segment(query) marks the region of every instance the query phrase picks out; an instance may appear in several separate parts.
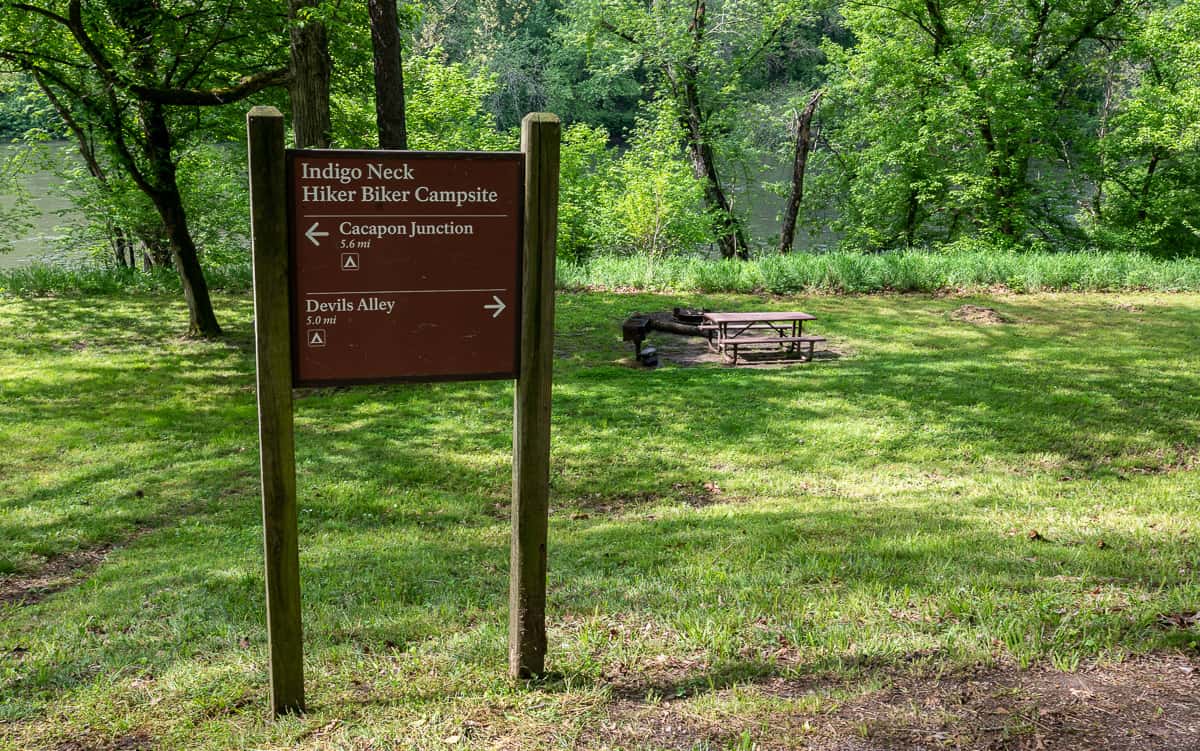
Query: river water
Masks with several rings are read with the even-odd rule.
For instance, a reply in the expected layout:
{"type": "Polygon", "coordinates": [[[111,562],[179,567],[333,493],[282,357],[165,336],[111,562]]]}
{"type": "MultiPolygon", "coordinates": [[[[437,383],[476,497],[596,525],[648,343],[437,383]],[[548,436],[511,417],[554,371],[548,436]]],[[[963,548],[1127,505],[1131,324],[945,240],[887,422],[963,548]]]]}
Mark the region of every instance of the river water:
{"type": "MultiPolygon", "coordinates": [[[[63,260],[64,254],[59,242],[69,229],[83,222],[83,217],[75,211],[61,191],[61,180],[51,168],[34,169],[20,178],[32,202],[31,227],[20,227],[12,241],[12,252],[0,252],[0,268],[12,268],[37,260],[63,260]]],[[[752,190],[744,202],[740,213],[748,215],[750,230],[760,244],[779,232],[778,215],[782,209],[783,199],[762,190],[752,190]]],[[[65,141],[47,146],[50,157],[68,163],[79,159],[72,146],[65,141]]],[[[759,178],[782,180],[790,175],[790,165],[784,165],[759,178]]],[[[20,146],[0,144],[0,165],[10,158],[20,146]]],[[[15,199],[0,188],[0,207],[12,206],[15,199]]],[[[797,236],[797,247],[802,249],[814,241],[802,231],[797,236]]],[[[822,232],[818,242],[829,243],[836,240],[829,232],[822,232]]]]}
{"type": "MultiPolygon", "coordinates": [[[[51,169],[38,168],[20,176],[20,183],[28,194],[32,207],[30,227],[19,227],[12,241],[13,251],[0,253],[0,268],[12,268],[43,258],[59,249],[56,241],[61,239],[68,228],[83,221],[60,190],[61,180],[51,169]]],[[[67,162],[79,158],[67,142],[47,145],[47,157],[67,162]]],[[[0,163],[4,163],[24,147],[2,143],[0,147],[0,163]]],[[[16,199],[7,192],[0,189],[0,207],[11,207],[16,199]]]]}

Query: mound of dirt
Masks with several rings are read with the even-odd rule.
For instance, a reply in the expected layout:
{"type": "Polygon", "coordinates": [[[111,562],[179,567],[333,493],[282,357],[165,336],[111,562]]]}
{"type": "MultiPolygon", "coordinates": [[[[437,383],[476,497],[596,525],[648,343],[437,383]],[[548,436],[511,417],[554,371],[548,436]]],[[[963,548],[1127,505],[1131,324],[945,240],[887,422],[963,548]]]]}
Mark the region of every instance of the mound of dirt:
{"type": "Polygon", "coordinates": [[[1009,318],[992,308],[968,304],[960,307],[950,314],[951,319],[978,325],[997,325],[1012,322],[1009,318]]]}

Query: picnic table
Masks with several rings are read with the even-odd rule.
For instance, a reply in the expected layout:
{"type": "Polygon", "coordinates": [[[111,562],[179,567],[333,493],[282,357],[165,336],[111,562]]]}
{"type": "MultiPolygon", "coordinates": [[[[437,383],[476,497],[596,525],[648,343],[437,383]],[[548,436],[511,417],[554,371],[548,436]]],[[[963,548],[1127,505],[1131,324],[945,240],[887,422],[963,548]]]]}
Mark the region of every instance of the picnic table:
{"type": "Polygon", "coordinates": [[[815,320],[815,316],[801,312],[768,311],[764,312],[743,312],[731,313],[705,312],[701,329],[707,332],[709,350],[719,353],[736,365],[739,355],[739,348],[762,347],[775,348],[790,354],[799,354],[803,360],[812,360],[815,343],[826,341],[824,337],[803,334],[803,322],[815,320]]]}

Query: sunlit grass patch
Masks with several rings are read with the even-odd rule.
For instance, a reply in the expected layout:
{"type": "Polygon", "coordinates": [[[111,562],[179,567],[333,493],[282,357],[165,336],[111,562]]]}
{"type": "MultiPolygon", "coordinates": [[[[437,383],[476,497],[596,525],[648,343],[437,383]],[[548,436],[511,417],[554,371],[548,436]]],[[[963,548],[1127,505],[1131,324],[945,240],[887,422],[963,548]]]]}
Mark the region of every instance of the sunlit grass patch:
{"type": "Polygon", "coordinates": [[[97,553],[53,591],[0,605],[0,748],[112,747],[237,748],[600,746],[641,722],[667,739],[703,738],[717,748],[763,740],[760,724],[785,714],[815,720],[901,675],[936,675],[971,668],[1074,668],[1164,649],[1195,653],[1200,635],[1183,615],[1200,610],[1197,457],[1200,432],[1200,300],[1194,294],[798,297],[565,294],[559,296],[549,561],[550,680],[529,688],[505,677],[512,389],[510,383],[451,383],[302,391],[295,407],[309,716],[267,723],[261,533],[249,300],[218,297],[226,341],[180,339],[184,308],[172,298],[7,299],[0,303],[0,582],[24,580],[78,550],[97,553]],[[728,310],[798,308],[818,316],[812,328],[852,354],[796,367],[762,370],[718,366],[630,369],[619,326],[625,315],[680,305],[728,310]],[[982,326],[949,315],[965,303],[995,309],[1009,322],[982,326]]]}

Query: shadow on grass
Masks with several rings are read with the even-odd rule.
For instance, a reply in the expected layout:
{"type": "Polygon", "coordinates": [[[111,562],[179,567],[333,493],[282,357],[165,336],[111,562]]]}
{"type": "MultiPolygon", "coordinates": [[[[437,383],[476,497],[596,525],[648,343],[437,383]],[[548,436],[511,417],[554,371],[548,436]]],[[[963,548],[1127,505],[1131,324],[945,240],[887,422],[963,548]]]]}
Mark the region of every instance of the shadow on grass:
{"type": "MultiPolygon", "coordinates": [[[[1110,549],[1083,556],[1074,541],[1036,543],[1018,538],[998,544],[993,528],[967,517],[912,508],[856,508],[844,510],[685,514],[670,520],[610,519],[551,537],[550,618],[552,629],[566,616],[585,619],[602,612],[668,629],[690,649],[714,656],[714,662],[678,670],[656,670],[652,662],[618,687],[621,695],[678,697],[760,680],[798,669],[807,674],[903,665],[914,657],[894,640],[872,645],[863,633],[880,628],[854,619],[879,620],[857,603],[933,602],[946,619],[904,627],[935,641],[948,629],[1004,640],[1007,630],[1050,634],[1073,617],[1077,629],[1059,639],[1066,646],[1086,632],[1089,651],[1137,647],[1153,627],[1152,614],[1062,613],[1057,608],[1097,582],[1116,582],[1132,592],[1157,593],[1180,582],[1167,551],[1141,553],[1142,540],[1105,533],[1110,549]],[[741,657],[735,648],[774,646],[780,638],[792,645],[813,644],[821,657],[786,666],[763,656],[741,657]],[[840,603],[841,615],[812,612],[820,602],[840,603]]],[[[260,530],[252,498],[241,507],[200,516],[138,540],[62,603],[63,593],[37,607],[54,615],[49,648],[31,650],[0,681],[0,695],[36,703],[107,674],[170,675],[198,660],[263,659],[260,530]]],[[[324,660],[343,645],[365,654],[412,649],[431,641],[454,662],[476,664],[486,674],[500,673],[501,645],[454,640],[489,623],[488,633],[502,627],[506,605],[507,541],[502,524],[448,534],[417,519],[357,518],[314,523],[301,542],[305,625],[311,658],[324,660]]],[[[573,684],[609,680],[567,669],[573,684]]]]}
{"type": "MultiPolygon", "coordinates": [[[[1194,441],[1200,386],[1189,355],[1163,359],[1160,349],[1189,354],[1196,323],[1171,315],[1120,328],[1089,314],[1012,304],[1013,326],[969,330],[946,322],[937,301],[849,303],[841,318],[828,317],[821,332],[855,343],[857,357],[789,372],[706,368],[635,372],[590,360],[562,363],[556,376],[553,489],[555,509],[584,505],[595,495],[649,498],[669,511],[652,519],[625,514],[551,523],[551,612],[583,618],[600,611],[667,625],[688,648],[720,656],[711,666],[647,678],[637,686],[669,697],[778,674],[770,660],[738,657],[737,649],[762,637],[750,624],[767,618],[771,637],[820,654],[804,670],[903,662],[915,635],[932,642],[955,630],[1040,654],[1059,643],[1089,652],[1171,643],[1153,630],[1152,606],[1189,578],[1178,563],[1189,554],[1185,539],[1148,546],[1145,536],[1106,529],[1104,551],[1082,539],[1041,542],[1003,538],[975,506],[927,494],[872,490],[869,501],[802,490],[802,483],[834,468],[864,474],[932,464],[969,476],[985,461],[1009,474],[1051,454],[1058,464],[1108,482],[1113,460],[1152,461],[1152,451],[1194,441]],[[728,505],[699,511],[669,508],[677,486],[714,478],[772,483],[761,496],[803,501],[772,511],[728,505]],[[851,648],[856,634],[888,620],[863,604],[931,601],[941,620],[904,625],[898,642],[851,648]],[[1097,582],[1110,582],[1151,599],[1124,612],[1059,612],[1097,582]],[[813,611],[813,603],[839,603],[844,613],[813,611]]],[[[53,519],[0,518],[0,534],[28,545],[70,546],[117,539],[141,523],[161,524],[82,583],[21,614],[3,611],[6,638],[35,641],[5,662],[0,695],[36,704],[106,676],[184,671],[197,663],[262,660],[261,532],[257,497],[252,355],[244,345],[198,344],[103,360],[70,355],[75,328],[94,347],[163,340],[164,314],[149,305],[126,306],[126,312],[72,303],[21,312],[48,339],[20,343],[55,361],[57,378],[3,380],[0,420],[72,442],[72,452],[108,440],[124,447],[81,467],[48,464],[47,478],[0,508],[51,507],[53,519]],[[93,506],[59,513],[52,506],[97,489],[93,506]],[[129,501],[127,481],[148,490],[144,504],[129,501]]],[[[418,385],[315,394],[296,403],[305,613],[311,651],[324,661],[343,647],[379,653],[434,641],[442,653],[494,675],[504,648],[491,637],[505,621],[511,386],[490,383],[418,385]]],[[[605,322],[627,301],[603,300],[564,317],[599,353],[618,347],[605,322]]],[[[568,666],[579,680],[602,681],[594,671],[568,666]]]]}

